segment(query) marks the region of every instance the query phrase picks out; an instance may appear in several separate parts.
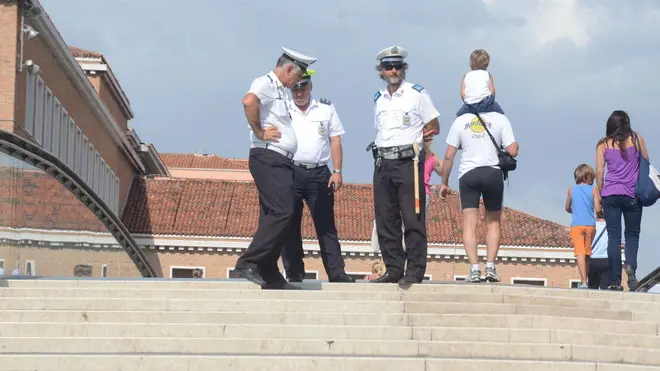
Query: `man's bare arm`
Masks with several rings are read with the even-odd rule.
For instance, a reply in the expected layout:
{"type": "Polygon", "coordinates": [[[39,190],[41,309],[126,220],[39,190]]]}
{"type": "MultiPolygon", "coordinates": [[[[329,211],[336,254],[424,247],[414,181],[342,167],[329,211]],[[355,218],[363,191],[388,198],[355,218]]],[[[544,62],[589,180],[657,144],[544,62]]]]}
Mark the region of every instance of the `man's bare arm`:
{"type": "Polygon", "coordinates": [[[263,139],[263,129],[261,126],[259,117],[260,115],[259,108],[260,110],[260,101],[258,97],[253,93],[247,93],[242,101],[246,118],[251,128],[255,134],[259,139],[263,139]]]}

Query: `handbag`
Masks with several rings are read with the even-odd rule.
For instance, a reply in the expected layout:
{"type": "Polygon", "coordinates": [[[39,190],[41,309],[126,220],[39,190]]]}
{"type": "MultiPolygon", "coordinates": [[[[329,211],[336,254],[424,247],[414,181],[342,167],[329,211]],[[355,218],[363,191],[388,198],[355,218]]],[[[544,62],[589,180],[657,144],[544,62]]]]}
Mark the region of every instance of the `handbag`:
{"type": "Polygon", "coordinates": [[[493,136],[488,129],[486,124],[479,114],[470,104],[466,104],[469,108],[472,114],[476,115],[482,125],[489,136],[492,142],[496,149],[498,157],[498,166],[502,171],[504,176],[504,180],[507,180],[508,176],[508,172],[515,170],[517,167],[517,160],[513,157],[500,146],[499,147],[493,136]]]}
{"type": "Polygon", "coordinates": [[[639,162],[638,169],[638,176],[636,188],[636,197],[640,205],[644,207],[653,206],[660,197],[660,174],[642,154],[641,146],[639,141],[639,137],[635,134],[635,145],[638,151],[638,158],[639,162]]]}

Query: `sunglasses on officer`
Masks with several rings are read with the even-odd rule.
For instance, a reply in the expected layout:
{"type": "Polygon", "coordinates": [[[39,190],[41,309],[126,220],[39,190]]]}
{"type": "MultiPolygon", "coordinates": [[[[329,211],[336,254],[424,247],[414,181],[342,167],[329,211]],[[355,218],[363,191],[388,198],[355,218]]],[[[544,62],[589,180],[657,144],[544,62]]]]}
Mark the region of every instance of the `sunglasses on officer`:
{"type": "Polygon", "coordinates": [[[403,63],[384,63],[380,65],[383,70],[390,71],[394,69],[401,70],[403,69],[404,65],[403,63]]]}
{"type": "Polygon", "coordinates": [[[295,84],[291,89],[294,90],[304,90],[309,84],[311,80],[302,80],[295,84]]]}

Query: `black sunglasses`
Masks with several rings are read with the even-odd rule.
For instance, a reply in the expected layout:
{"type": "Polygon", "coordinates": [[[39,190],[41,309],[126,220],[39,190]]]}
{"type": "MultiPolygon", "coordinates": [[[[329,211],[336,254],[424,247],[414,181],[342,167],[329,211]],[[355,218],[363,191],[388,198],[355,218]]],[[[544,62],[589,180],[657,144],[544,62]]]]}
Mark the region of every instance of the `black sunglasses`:
{"type": "Polygon", "coordinates": [[[399,63],[387,63],[381,65],[381,68],[387,71],[394,70],[392,69],[402,70],[403,68],[403,64],[399,63]]]}

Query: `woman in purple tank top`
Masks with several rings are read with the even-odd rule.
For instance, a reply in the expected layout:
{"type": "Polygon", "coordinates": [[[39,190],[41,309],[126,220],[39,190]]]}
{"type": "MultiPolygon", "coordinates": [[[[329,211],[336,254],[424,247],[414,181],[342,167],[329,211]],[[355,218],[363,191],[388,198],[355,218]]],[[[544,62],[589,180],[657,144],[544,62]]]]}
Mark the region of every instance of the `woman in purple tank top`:
{"type": "Polygon", "coordinates": [[[637,201],[635,192],[637,183],[639,162],[638,155],[640,149],[643,156],[648,159],[648,155],[643,137],[632,130],[628,113],[616,109],[610,116],[606,125],[606,137],[598,141],[596,159],[596,182],[602,198],[602,206],[604,211],[608,236],[608,262],[610,275],[609,290],[623,290],[621,285],[622,277],[622,266],[620,248],[622,229],[621,217],[625,221],[625,264],[624,269],[628,278],[628,286],[631,291],[635,290],[639,284],[635,275],[637,264],[642,208],[637,201]],[[639,138],[640,148],[636,146],[635,135],[639,138]],[[605,177],[605,167],[608,171],[605,177]]]}

